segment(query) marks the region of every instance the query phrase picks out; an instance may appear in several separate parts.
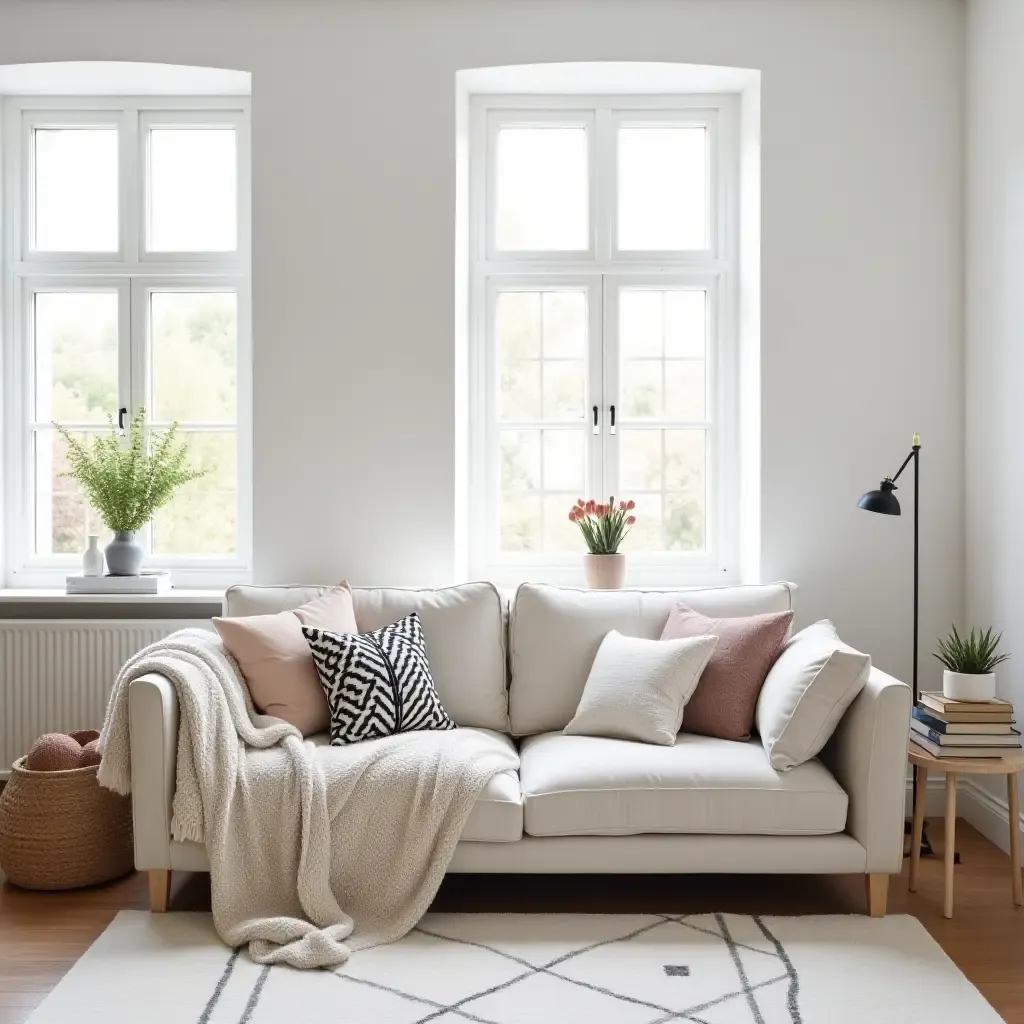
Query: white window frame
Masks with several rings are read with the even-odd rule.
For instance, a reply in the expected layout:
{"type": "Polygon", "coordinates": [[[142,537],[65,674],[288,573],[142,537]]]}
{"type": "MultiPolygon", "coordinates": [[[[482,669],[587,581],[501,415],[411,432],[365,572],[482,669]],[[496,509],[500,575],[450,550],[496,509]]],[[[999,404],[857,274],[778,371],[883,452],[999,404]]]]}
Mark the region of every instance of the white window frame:
{"type": "Polygon", "coordinates": [[[610,441],[609,408],[618,404],[615,293],[618,286],[706,288],[708,299],[708,433],[706,550],[702,552],[630,553],[629,582],[636,585],[701,585],[740,581],[739,308],[739,101],[735,94],[694,95],[471,95],[469,103],[468,258],[469,269],[467,347],[468,394],[467,557],[469,575],[511,584],[527,579],[573,584],[583,581],[580,554],[512,553],[499,550],[500,465],[496,432],[509,425],[497,421],[494,328],[495,299],[499,290],[585,287],[588,293],[588,356],[586,410],[599,406],[600,438],[588,444],[588,498],[606,493],[615,478],[617,443],[610,441]],[[586,124],[589,143],[589,247],[579,252],[498,251],[494,246],[496,139],[503,124],[586,124]],[[616,234],[616,128],[622,121],[702,125],[709,131],[709,215],[707,247],[699,250],[646,252],[618,250],[616,234]]]}
{"type": "MultiPolygon", "coordinates": [[[[0,143],[3,153],[3,298],[0,322],[3,341],[3,560],[5,585],[15,587],[53,587],[62,585],[64,576],[81,568],[81,555],[36,555],[35,548],[33,447],[36,424],[29,422],[34,390],[31,315],[33,296],[39,290],[116,289],[119,295],[119,407],[127,408],[129,418],[144,400],[149,356],[145,306],[151,290],[234,291],[237,297],[237,411],[234,423],[219,425],[237,436],[237,550],[230,556],[147,555],[146,564],[170,569],[178,587],[219,587],[249,580],[252,572],[252,454],[251,203],[249,99],[243,96],[19,97],[5,99],[0,143]],[[147,199],[138,193],[145,183],[147,127],[162,124],[181,126],[229,125],[235,128],[237,152],[237,243],[235,251],[210,253],[146,252],[147,199]],[[32,249],[32,190],[22,188],[31,178],[31,133],[37,125],[113,124],[119,128],[119,250],[115,253],[40,253],[32,249]]],[[[141,538],[148,551],[149,527],[141,538]]]]}

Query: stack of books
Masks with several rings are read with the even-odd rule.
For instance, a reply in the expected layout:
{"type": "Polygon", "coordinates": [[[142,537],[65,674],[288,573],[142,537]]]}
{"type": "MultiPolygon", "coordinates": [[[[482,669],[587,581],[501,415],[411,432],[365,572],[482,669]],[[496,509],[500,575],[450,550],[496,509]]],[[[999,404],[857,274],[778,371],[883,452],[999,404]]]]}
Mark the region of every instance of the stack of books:
{"type": "Polygon", "coordinates": [[[1013,703],[998,699],[982,702],[960,702],[948,699],[940,693],[924,692],[913,710],[910,739],[935,757],[996,758],[1021,747],[1020,733],[1015,727],[1013,703]]]}

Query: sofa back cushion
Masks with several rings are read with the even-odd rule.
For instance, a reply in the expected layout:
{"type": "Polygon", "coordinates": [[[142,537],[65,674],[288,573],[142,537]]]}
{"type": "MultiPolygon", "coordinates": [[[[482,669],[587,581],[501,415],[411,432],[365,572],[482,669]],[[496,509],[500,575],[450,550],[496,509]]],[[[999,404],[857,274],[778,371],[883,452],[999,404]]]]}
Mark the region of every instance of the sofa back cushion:
{"type": "Polygon", "coordinates": [[[280,718],[295,726],[306,736],[327,730],[330,723],[330,709],[308,644],[302,632],[302,626],[345,632],[357,631],[351,592],[346,582],[297,607],[275,613],[214,618],[213,623],[223,643],[238,663],[254,704],[260,712],[280,718]]]}
{"type": "Polygon", "coordinates": [[[509,706],[512,734],[521,736],[563,729],[574,716],[596,654],[605,635],[613,629],[627,636],[660,639],[671,609],[681,601],[702,614],[714,617],[744,616],[792,610],[793,584],[775,583],[766,585],[667,591],[592,591],[525,583],[517,590],[511,614],[509,647],[511,671],[509,706]]]}
{"type": "MultiPolygon", "coordinates": [[[[415,611],[419,615],[424,633],[431,672],[439,698],[448,714],[460,726],[489,729],[500,732],[509,732],[506,684],[506,633],[507,604],[502,594],[490,583],[471,583],[443,589],[352,588],[353,608],[360,633],[384,627],[415,611]]],[[[227,617],[272,613],[296,608],[331,588],[302,586],[234,586],[225,595],[225,613],[227,617]]]]}

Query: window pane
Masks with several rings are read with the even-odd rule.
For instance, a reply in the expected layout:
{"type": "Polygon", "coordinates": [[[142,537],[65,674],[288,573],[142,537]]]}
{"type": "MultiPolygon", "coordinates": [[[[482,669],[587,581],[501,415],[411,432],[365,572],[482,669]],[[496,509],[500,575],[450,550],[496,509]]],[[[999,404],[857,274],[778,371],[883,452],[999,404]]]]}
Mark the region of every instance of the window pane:
{"type": "Polygon", "coordinates": [[[501,502],[500,525],[500,537],[501,549],[506,552],[521,552],[538,551],[541,547],[542,523],[542,499],[539,492],[514,491],[503,495],[501,502]]]}
{"type": "Polygon", "coordinates": [[[545,551],[561,553],[580,553],[586,550],[585,543],[581,537],[579,527],[568,519],[569,512],[579,495],[573,492],[549,493],[545,495],[543,509],[543,545],[545,551]]]}
{"type": "Polygon", "coordinates": [[[707,414],[707,365],[705,360],[706,292],[693,289],[633,289],[621,289],[619,297],[620,398],[624,420],[703,421],[707,414]]]}
{"type": "Polygon", "coordinates": [[[624,250],[676,250],[707,248],[707,131],[701,127],[635,125],[621,128],[618,135],[618,247],[624,250]]]}
{"type": "Polygon", "coordinates": [[[624,418],[635,419],[652,419],[661,418],[664,412],[663,395],[662,360],[636,360],[628,359],[623,361],[621,374],[622,414],[624,418]]]}
{"type": "Polygon", "coordinates": [[[703,504],[695,495],[670,493],[665,496],[664,521],[664,545],[667,550],[685,552],[702,551],[706,548],[705,531],[705,514],[703,504]]]}
{"type": "Polygon", "coordinates": [[[664,364],[665,372],[665,414],[667,419],[677,421],[702,421],[706,414],[705,387],[705,366],[703,360],[666,360],[664,364]]]}
{"type": "Polygon", "coordinates": [[[153,550],[155,554],[178,555],[229,555],[235,552],[237,544],[237,500],[236,439],[234,433],[206,432],[182,430],[178,436],[190,444],[188,464],[195,468],[207,471],[207,475],[183,486],[169,504],[157,512],[153,521],[153,550]]]}
{"type": "Polygon", "coordinates": [[[150,297],[150,326],[152,378],[151,419],[158,422],[234,422],[237,408],[237,299],[235,293],[190,293],[169,291],[152,293],[150,297]]]}
{"type": "Polygon", "coordinates": [[[541,432],[537,430],[501,430],[500,435],[501,461],[501,485],[503,492],[535,490],[541,486],[541,432]]]}
{"type": "Polygon", "coordinates": [[[585,442],[583,432],[576,430],[544,430],[543,435],[543,485],[545,490],[571,492],[575,495],[568,504],[571,505],[582,493],[585,488],[585,442]]]}
{"type": "Polygon", "coordinates": [[[500,418],[505,421],[532,421],[541,419],[541,362],[537,360],[519,360],[505,363],[501,368],[500,387],[500,418]]]}
{"type": "Polygon", "coordinates": [[[509,291],[498,294],[495,313],[495,328],[499,375],[498,388],[499,416],[504,421],[583,421],[585,414],[587,322],[586,293],[582,291],[509,291]]]}
{"type": "Polygon", "coordinates": [[[108,416],[116,416],[118,405],[118,293],[110,292],[37,292],[34,296],[34,335],[35,421],[45,423],[54,420],[64,423],[105,423],[108,416]]]}
{"type": "Polygon", "coordinates": [[[636,500],[637,526],[632,535],[630,545],[633,550],[656,551],[701,551],[706,546],[706,431],[702,429],[624,429],[620,433],[620,477],[623,496],[636,500]]]}
{"type": "Polygon", "coordinates": [[[636,492],[661,490],[663,483],[662,431],[652,429],[634,429],[622,428],[619,433],[619,453],[620,465],[619,476],[624,497],[636,499],[636,492]]]}
{"type": "Polygon", "coordinates": [[[703,507],[704,499],[706,460],[706,432],[702,430],[666,430],[664,434],[665,452],[665,485],[667,490],[691,493],[698,497],[703,507]]]}
{"type": "Polygon", "coordinates": [[[34,130],[34,248],[38,251],[71,252],[116,252],[119,248],[118,185],[118,137],[117,128],[38,128],[34,130]]]}
{"type": "Polygon", "coordinates": [[[587,325],[586,294],[581,291],[572,292],[561,291],[543,293],[543,334],[544,354],[546,358],[584,358],[586,351],[587,325]]]}
{"type": "Polygon", "coordinates": [[[545,360],[543,370],[543,412],[545,420],[564,421],[582,420],[584,413],[585,377],[585,364],[583,360],[545,360]]]}
{"type": "Polygon", "coordinates": [[[706,548],[706,523],[707,505],[706,488],[707,436],[704,430],[666,430],[665,435],[665,494],[664,545],[667,550],[682,551],[700,551],[706,548]]]}
{"type": "Polygon", "coordinates": [[[579,539],[568,517],[570,508],[585,489],[585,436],[582,430],[564,429],[500,430],[501,477],[500,482],[500,546],[504,552],[579,550],[579,539]]]}
{"type": "MultiPolygon", "coordinates": [[[[65,475],[71,468],[67,456],[67,444],[57,432],[49,429],[43,429],[35,432],[35,553],[41,555],[63,554],[80,556],[86,548],[88,535],[97,533],[101,550],[109,542],[111,535],[96,512],[91,507],[77,482],[65,475]]],[[[92,435],[75,432],[75,439],[87,444],[92,435]]]]}
{"type": "Polygon", "coordinates": [[[496,169],[496,247],[500,250],[587,250],[589,245],[587,132],[583,127],[508,127],[500,129],[497,136],[496,169]]]}
{"type": "Polygon", "coordinates": [[[628,551],[645,552],[658,552],[664,550],[664,544],[662,538],[662,502],[660,494],[642,493],[632,493],[628,496],[637,503],[633,513],[637,520],[630,532],[626,545],[628,551]]]}
{"type": "Polygon", "coordinates": [[[625,289],[620,292],[620,323],[621,345],[627,358],[654,357],[660,358],[663,354],[664,314],[664,299],[662,291],[653,290],[625,289]]]}
{"type": "Polygon", "coordinates": [[[151,129],[149,136],[149,226],[147,248],[151,251],[171,252],[231,251],[237,248],[237,217],[236,146],[235,129],[230,127],[200,128],[167,127],[151,129]]]}
{"type": "Polygon", "coordinates": [[[702,290],[680,290],[665,292],[664,304],[665,354],[670,357],[685,357],[704,358],[706,349],[706,292],[702,290]]]}
{"type": "Polygon", "coordinates": [[[539,292],[509,291],[498,294],[496,308],[496,338],[502,358],[508,360],[535,359],[541,356],[541,296],[539,292]]]}
{"type": "Polygon", "coordinates": [[[579,540],[568,518],[569,509],[586,487],[588,421],[585,416],[587,365],[587,296],[584,290],[561,289],[549,291],[511,291],[498,294],[496,309],[496,340],[499,372],[498,417],[504,423],[518,422],[524,426],[499,429],[500,472],[498,542],[503,553],[579,550],[579,540]]]}

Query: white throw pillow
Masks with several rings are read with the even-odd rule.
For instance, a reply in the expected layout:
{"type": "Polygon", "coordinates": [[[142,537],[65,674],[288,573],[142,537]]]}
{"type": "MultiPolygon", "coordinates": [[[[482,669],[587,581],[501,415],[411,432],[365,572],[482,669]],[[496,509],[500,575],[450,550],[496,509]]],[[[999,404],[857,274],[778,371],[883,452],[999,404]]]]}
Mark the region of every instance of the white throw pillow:
{"type": "Polygon", "coordinates": [[[707,636],[664,641],[625,636],[614,630],[607,633],[598,650],[575,715],[564,729],[565,734],[619,738],[672,746],[681,727],[685,703],[693,692],[715,648],[717,637],[707,636]]]}
{"type": "Polygon", "coordinates": [[[787,771],[816,756],[831,736],[843,715],[865,684],[870,670],[870,657],[844,644],[830,621],[822,620],[797,633],[785,646],[766,677],[757,705],[756,725],[771,764],[776,770],[787,771]]]}

